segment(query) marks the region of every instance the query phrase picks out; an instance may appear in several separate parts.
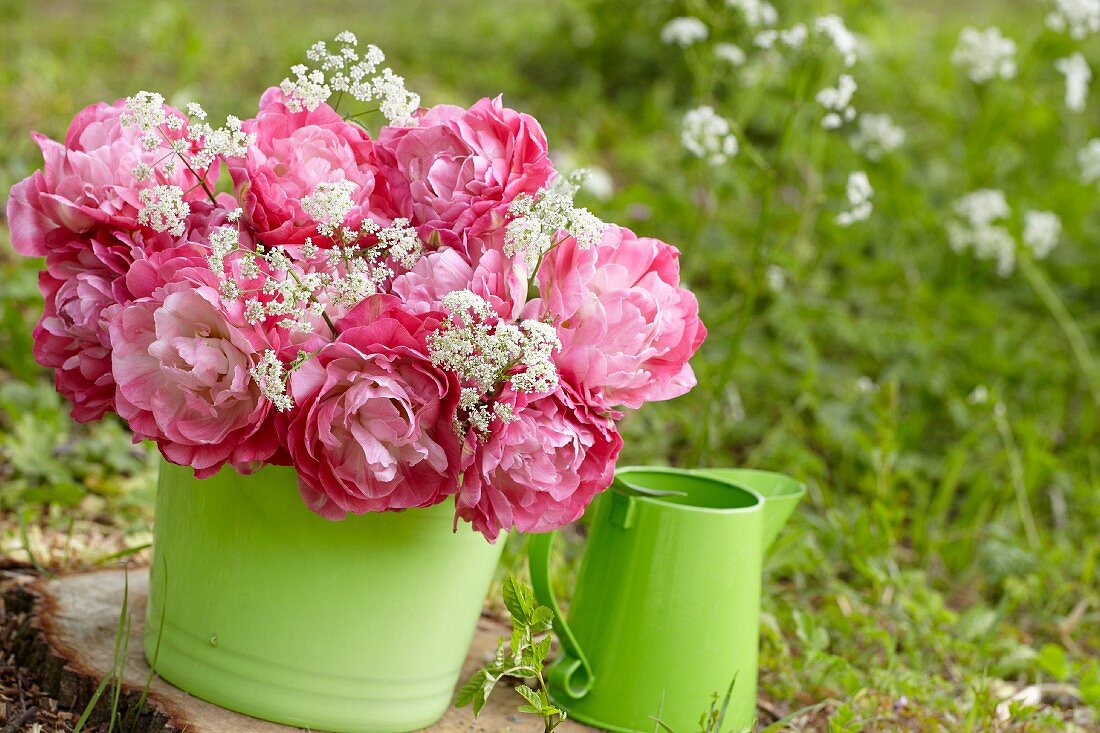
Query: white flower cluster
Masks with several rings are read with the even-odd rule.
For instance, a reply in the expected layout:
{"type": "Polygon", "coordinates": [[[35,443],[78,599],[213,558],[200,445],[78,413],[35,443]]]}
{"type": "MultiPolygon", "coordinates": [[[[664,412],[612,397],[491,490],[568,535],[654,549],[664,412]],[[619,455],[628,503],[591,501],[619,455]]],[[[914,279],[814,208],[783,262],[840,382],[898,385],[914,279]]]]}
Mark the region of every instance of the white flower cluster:
{"type": "Polygon", "coordinates": [[[530,318],[516,324],[503,322],[484,299],[469,290],[459,290],[445,295],[442,303],[452,318],[429,336],[429,355],[433,365],[456,374],[461,386],[459,410],[454,429],[462,436],[472,428],[482,434],[486,433],[493,418],[506,422],[516,419],[510,407],[495,400],[505,382],[520,393],[547,393],[557,388],[558,374],[552,355],[562,347],[553,326],[530,318]]]}
{"type": "Polygon", "coordinates": [[[293,399],[287,394],[286,387],[288,373],[284,365],[279,359],[275,351],[269,349],[264,352],[260,361],[250,369],[250,375],[259,388],[261,393],[265,397],[280,411],[285,411],[293,408],[293,399]]]}
{"type": "Polygon", "coordinates": [[[321,182],[316,185],[312,193],[301,198],[300,203],[303,211],[318,224],[318,232],[323,236],[334,237],[355,204],[351,196],[357,185],[347,179],[334,182],[321,182]]]}
{"type": "Polygon", "coordinates": [[[740,11],[744,18],[746,25],[750,28],[755,28],[775,25],[778,21],[778,14],[774,6],[765,0],[726,0],[727,6],[740,11]]]}
{"type": "Polygon", "coordinates": [[[771,49],[778,43],[793,51],[802,47],[810,35],[807,26],[802,23],[797,23],[789,28],[783,29],[768,29],[758,32],[754,38],[754,43],[758,48],[771,49]]]}
{"type": "Polygon", "coordinates": [[[1078,164],[1081,170],[1081,178],[1084,183],[1092,183],[1100,181],[1100,138],[1094,138],[1087,143],[1085,147],[1080,150],[1077,155],[1078,164]]]}
{"type": "Polygon", "coordinates": [[[183,198],[184,192],[180,187],[173,185],[157,185],[140,190],[139,197],[142,207],[138,214],[138,223],[148,226],[158,232],[168,232],[174,236],[182,236],[186,229],[186,220],[190,212],[190,206],[183,198]]]}
{"type": "Polygon", "coordinates": [[[1100,31],[1100,0],[1054,0],[1054,7],[1047,16],[1046,23],[1049,28],[1058,32],[1068,32],[1073,39],[1081,40],[1093,33],[1100,31]]]}
{"type": "Polygon", "coordinates": [[[1010,275],[1015,266],[1015,241],[1002,222],[1012,214],[1003,192],[992,189],[980,189],[957,200],[953,207],[956,219],[948,223],[947,230],[950,247],[958,254],[970,249],[978,260],[996,260],[996,272],[1003,277],[1010,275]]]}
{"type": "Polygon", "coordinates": [[[587,172],[575,171],[570,177],[560,177],[548,187],[540,189],[534,196],[527,194],[518,194],[509,207],[510,220],[506,226],[503,251],[511,258],[521,254],[532,279],[543,256],[569,236],[574,237],[579,248],[586,249],[596,245],[602,238],[604,223],[587,209],[574,206],[574,198],[587,172]]]}
{"type": "Polygon", "coordinates": [[[1006,80],[1014,78],[1017,70],[1015,57],[1017,49],[1016,43],[1012,39],[1005,37],[997,27],[990,27],[982,30],[972,27],[966,27],[961,31],[958,43],[952,54],[952,62],[964,70],[972,82],[979,84],[985,83],[999,77],[1006,80]]]}
{"type": "Polygon", "coordinates": [[[681,134],[681,143],[692,155],[706,160],[708,164],[716,166],[723,164],[738,153],[738,142],[731,130],[730,122],[718,115],[712,107],[704,105],[687,112],[683,119],[681,134]]]}
{"type": "Polygon", "coordinates": [[[1030,210],[1024,214],[1024,225],[1022,237],[1024,245],[1030,250],[1036,259],[1045,259],[1057,245],[1061,237],[1062,225],[1060,218],[1054,212],[1030,210]]]}
{"type": "Polygon", "coordinates": [[[743,65],[747,59],[745,51],[739,46],[733,43],[719,43],[714,46],[714,53],[715,57],[735,67],[743,65]]]}
{"type": "Polygon", "coordinates": [[[816,100],[828,111],[822,120],[822,126],[826,129],[836,129],[855,118],[856,112],[851,103],[857,87],[855,80],[849,74],[841,74],[835,87],[826,87],[817,93],[816,100]]]}
{"type": "Polygon", "coordinates": [[[219,277],[223,296],[230,300],[243,299],[245,318],[251,323],[261,323],[270,318],[278,318],[277,326],[291,330],[309,332],[315,329],[316,319],[324,317],[326,304],[349,308],[381,290],[383,283],[394,275],[390,261],[410,269],[421,256],[421,244],[416,230],[404,218],[383,229],[368,218],[359,229],[340,228],[334,231],[333,246],[321,250],[309,237],[300,248],[254,246],[252,250],[241,246],[238,229],[227,225],[216,228],[211,234],[208,264],[219,277]],[[263,281],[257,288],[254,284],[256,279],[263,281]]]}
{"type": "Polygon", "coordinates": [[[851,137],[850,141],[854,149],[873,161],[878,161],[886,154],[899,148],[904,144],[906,137],[905,130],[898,126],[888,114],[865,113],[859,116],[858,129],[851,137]]]}
{"type": "Polygon", "coordinates": [[[835,221],[839,226],[848,227],[855,223],[867,220],[872,212],[873,208],[872,200],[874,191],[865,172],[857,170],[849,175],[846,186],[846,194],[850,209],[837,215],[835,221]]]}
{"type": "Polygon", "coordinates": [[[412,126],[416,124],[415,113],[420,104],[420,96],[405,89],[404,79],[388,68],[378,69],[386,57],[377,46],[368,45],[365,54],[359,55],[357,36],[345,30],[334,38],[338,49],[331,51],[325,42],[319,41],[308,50],[307,58],[312,64],[297,64],[291,70],[293,77],[284,79],[280,86],[287,99],[287,107],[293,112],[304,110],[312,111],[335,94],[346,94],[360,102],[375,102],[390,125],[412,126]]]}
{"type": "Polygon", "coordinates": [[[708,36],[708,27],[696,17],[686,16],[673,18],[665,24],[660,33],[660,40],[667,45],[677,45],[681,47],[686,47],[705,40],[708,36]]]}
{"type": "Polygon", "coordinates": [[[826,37],[841,56],[845,66],[850,67],[854,66],[858,59],[858,38],[846,26],[843,20],[840,16],[830,14],[818,17],[815,21],[814,27],[816,32],[826,37]]]}
{"type": "MultiPolygon", "coordinates": [[[[198,103],[187,104],[187,123],[179,116],[166,112],[164,96],[156,92],[141,91],[125,100],[125,110],[120,117],[120,123],[125,127],[135,127],[144,132],[142,144],[146,150],[166,149],[172,154],[161,164],[167,174],[173,173],[176,157],[188,166],[197,177],[202,177],[218,157],[242,157],[255,140],[254,135],[244,133],[241,119],[228,115],[225,126],[215,129],[205,121],[207,114],[198,103]],[[167,134],[181,131],[186,126],[185,136],[167,134]]],[[[132,172],[139,181],[147,178],[153,173],[149,166],[143,164],[132,172]]]]}
{"type": "Polygon", "coordinates": [[[1074,112],[1083,112],[1087,102],[1088,89],[1092,75],[1088,62],[1080,52],[1076,52],[1070,56],[1057,60],[1055,64],[1057,70],[1065,76],[1066,89],[1065,94],[1065,103],[1068,109],[1074,112]]]}

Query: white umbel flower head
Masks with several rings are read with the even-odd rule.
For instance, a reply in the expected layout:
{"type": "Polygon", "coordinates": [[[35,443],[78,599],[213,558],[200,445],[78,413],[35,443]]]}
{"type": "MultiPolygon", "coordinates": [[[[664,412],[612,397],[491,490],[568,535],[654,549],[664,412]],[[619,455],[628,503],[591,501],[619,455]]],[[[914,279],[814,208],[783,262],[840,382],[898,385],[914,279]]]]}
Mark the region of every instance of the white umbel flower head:
{"type": "Polygon", "coordinates": [[[720,43],[715,45],[714,50],[715,57],[735,67],[743,65],[746,60],[746,55],[744,50],[738,45],[731,43],[720,43]]]}
{"type": "Polygon", "coordinates": [[[1003,192],[992,189],[982,189],[971,193],[956,201],[953,207],[956,218],[948,223],[947,228],[949,244],[957,254],[970,250],[978,260],[995,260],[997,273],[1003,277],[1010,275],[1015,266],[1016,242],[1002,223],[1011,213],[1003,192]]]}
{"type": "Polygon", "coordinates": [[[999,77],[1006,80],[1014,78],[1017,70],[1015,57],[1017,48],[1016,44],[1012,39],[1005,37],[997,27],[990,27],[982,30],[972,27],[966,27],[961,31],[958,43],[952,54],[952,62],[964,70],[972,82],[980,84],[985,83],[999,77]]]}
{"type": "Polygon", "coordinates": [[[851,104],[853,96],[857,89],[857,85],[854,79],[848,74],[843,74],[839,77],[835,87],[827,87],[819,91],[815,99],[826,109],[827,113],[822,120],[822,126],[826,129],[836,129],[855,118],[857,112],[851,104]]]}
{"type": "Polygon", "coordinates": [[[835,221],[839,226],[847,227],[857,222],[868,220],[873,209],[872,199],[874,191],[865,172],[857,171],[850,174],[846,186],[846,194],[850,209],[837,215],[835,221]]]}
{"type": "Polygon", "coordinates": [[[357,185],[350,181],[343,180],[334,182],[319,182],[311,194],[303,197],[300,202],[304,212],[318,224],[318,231],[323,235],[331,237],[335,235],[337,227],[341,226],[355,204],[351,196],[357,185]]]}
{"type": "Polygon", "coordinates": [[[1084,183],[1092,183],[1100,181],[1100,138],[1094,138],[1087,143],[1085,147],[1080,150],[1077,155],[1077,159],[1081,172],[1081,178],[1084,183]]]}
{"type": "Polygon", "coordinates": [[[151,228],[158,232],[168,232],[174,236],[180,236],[186,231],[186,220],[190,213],[190,204],[183,200],[184,192],[180,187],[173,185],[157,185],[140,191],[139,197],[142,207],[138,214],[138,222],[151,228]]]}
{"type": "Polygon", "coordinates": [[[1047,26],[1053,30],[1067,33],[1074,39],[1081,40],[1093,33],[1100,31],[1100,0],[1053,0],[1054,7],[1047,16],[1046,21],[1047,26]]]}
{"type": "Polygon", "coordinates": [[[681,132],[681,144],[694,156],[704,159],[711,165],[720,166],[738,153],[738,143],[727,120],[718,115],[712,107],[704,105],[691,110],[685,114],[681,132]]]}
{"type": "Polygon", "coordinates": [[[778,14],[774,6],[765,0],[726,0],[727,6],[739,11],[743,15],[745,23],[749,28],[769,27],[775,25],[778,21],[778,14]]]}
{"type": "Polygon", "coordinates": [[[1030,210],[1024,214],[1023,244],[1030,250],[1036,259],[1045,259],[1057,245],[1061,236],[1062,226],[1061,220],[1055,212],[1030,210]]]}
{"type": "Polygon", "coordinates": [[[843,20],[840,16],[830,14],[818,17],[815,21],[814,26],[816,32],[826,37],[841,56],[846,67],[853,67],[858,59],[858,38],[846,26],[843,20]]]}
{"type": "Polygon", "coordinates": [[[1076,52],[1070,56],[1057,60],[1055,65],[1058,71],[1064,75],[1066,84],[1065,101],[1067,108],[1074,112],[1080,112],[1084,110],[1087,102],[1088,89],[1092,75],[1091,70],[1084,56],[1080,52],[1076,52]]]}
{"type": "Polygon", "coordinates": [[[659,35],[663,44],[670,45],[675,45],[686,47],[705,40],[708,36],[708,28],[702,21],[694,17],[686,16],[671,19],[662,29],[659,35]]]}
{"type": "Polygon", "coordinates": [[[857,132],[851,136],[851,143],[854,149],[873,161],[878,161],[886,154],[899,148],[904,144],[906,137],[905,130],[895,124],[891,117],[886,114],[863,113],[859,118],[857,132]]]}

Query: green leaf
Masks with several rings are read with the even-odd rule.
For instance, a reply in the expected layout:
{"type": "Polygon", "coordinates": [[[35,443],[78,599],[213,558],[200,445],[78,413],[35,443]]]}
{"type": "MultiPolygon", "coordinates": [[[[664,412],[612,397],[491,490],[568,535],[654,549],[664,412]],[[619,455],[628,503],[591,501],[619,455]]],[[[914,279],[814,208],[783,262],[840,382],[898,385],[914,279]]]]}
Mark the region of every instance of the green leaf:
{"type": "Polygon", "coordinates": [[[455,702],[455,707],[463,707],[470,704],[480,695],[483,690],[486,679],[486,673],[485,669],[477,669],[467,680],[458,691],[455,702]]]}
{"type": "Polygon", "coordinates": [[[552,635],[547,635],[541,640],[535,643],[533,650],[536,661],[539,666],[544,662],[548,655],[552,642],[552,635]]]}
{"type": "Polygon", "coordinates": [[[545,706],[545,702],[540,694],[525,685],[520,685],[515,688],[518,693],[534,708],[536,713],[541,714],[545,706]]]}
{"type": "Polygon", "coordinates": [[[509,574],[503,585],[502,593],[504,602],[514,622],[521,625],[529,624],[531,615],[534,609],[533,592],[524,584],[516,579],[514,575],[509,574]]]}
{"type": "Polygon", "coordinates": [[[537,629],[544,629],[549,628],[553,618],[552,612],[548,607],[539,605],[535,608],[531,615],[530,621],[529,625],[537,629]]]}

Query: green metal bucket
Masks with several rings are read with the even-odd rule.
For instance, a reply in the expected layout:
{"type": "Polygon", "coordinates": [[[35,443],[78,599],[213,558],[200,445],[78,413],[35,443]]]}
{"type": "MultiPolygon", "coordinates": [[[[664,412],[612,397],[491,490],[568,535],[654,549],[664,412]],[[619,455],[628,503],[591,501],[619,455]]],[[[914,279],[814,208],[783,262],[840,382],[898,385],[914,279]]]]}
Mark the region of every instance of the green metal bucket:
{"type": "Polygon", "coordinates": [[[723,732],[749,728],[755,715],[762,557],[805,492],[804,486],[781,474],[733,469],[698,471],[643,467],[618,469],[617,479],[636,489],[677,494],[643,496],[610,490],[598,498],[568,617],[563,616],[552,591],[548,568],[553,534],[533,536],[530,547],[530,570],[538,601],[551,607],[562,652],[547,674],[552,700],[574,718],[600,728],[625,733],[651,733],[656,715],[676,732],[698,730],[699,719],[716,693],[721,699],[734,681],[723,732]]]}
{"type": "Polygon", "coordinates": [[[275,722],[341,733],[394,733],[419,729],[437,721],[448,707],[504,543],[491,544],[463,523],[453,532],[453,507],[450,503],[396,513],[368,514],[333,523],[312,513],[299,498],[293,468],[267,467],[247,477],[225,468],[213,478],[196,480],[189,469],[164,463],[160,474],[145,644],[146,656],[164,679],[198,697],[230,709],[275,722]]]}

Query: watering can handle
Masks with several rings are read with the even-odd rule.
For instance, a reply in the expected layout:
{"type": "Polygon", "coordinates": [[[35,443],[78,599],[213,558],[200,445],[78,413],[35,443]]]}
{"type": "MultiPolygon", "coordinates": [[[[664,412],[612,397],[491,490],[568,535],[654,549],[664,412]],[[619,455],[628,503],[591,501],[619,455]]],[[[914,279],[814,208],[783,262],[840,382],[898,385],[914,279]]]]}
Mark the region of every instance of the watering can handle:
{"type": "Polygon", "coordinates": [[[553,591],[549,573],[551,554],[555,532],[531,535],[528,551],[529,568],[533,587],[538,602],[551,610],[553,618],[553,627],[566,657],[550,669],[549,676],[555,687],[572,699],[580,699],[588,694],[595,678],[592,668],[562,613],[553,591]]]}

